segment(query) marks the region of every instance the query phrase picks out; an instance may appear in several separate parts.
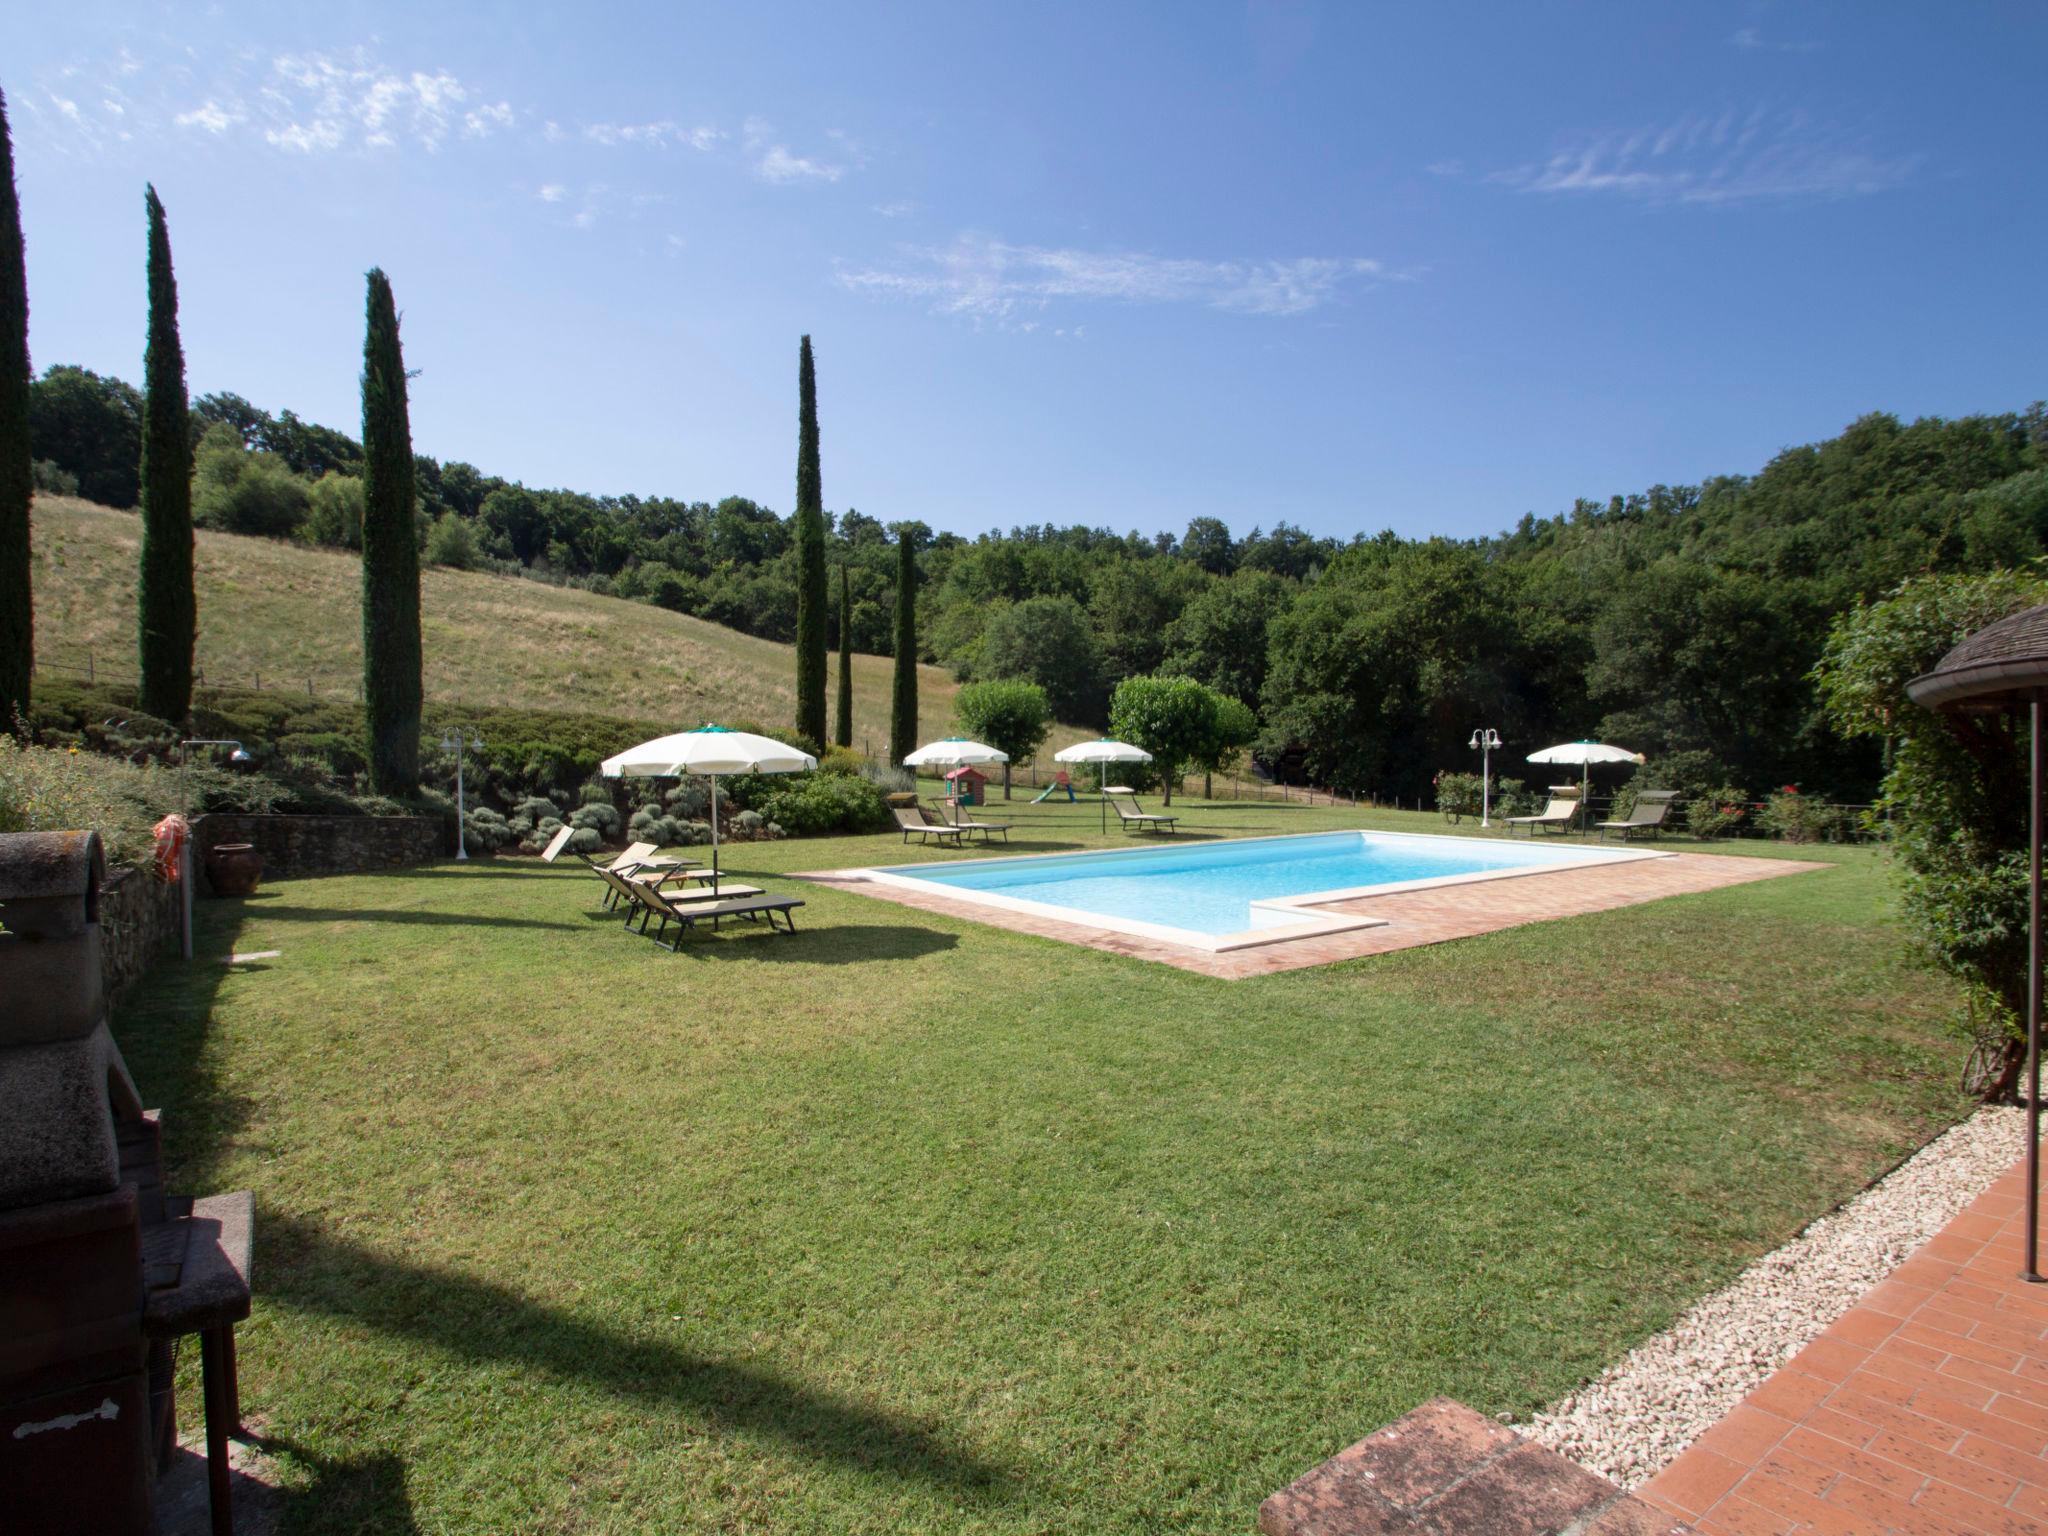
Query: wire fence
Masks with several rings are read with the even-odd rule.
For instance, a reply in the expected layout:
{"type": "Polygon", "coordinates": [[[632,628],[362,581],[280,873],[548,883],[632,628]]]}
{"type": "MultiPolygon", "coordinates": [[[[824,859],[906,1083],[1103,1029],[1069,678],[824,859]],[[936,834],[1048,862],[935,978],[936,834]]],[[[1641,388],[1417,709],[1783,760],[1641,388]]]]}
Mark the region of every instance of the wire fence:
{"type": "MultiPolygon", "coordinates": [[[[202,662],[195,667],[195,686],[258,692],[285,692],[311,699],[326,698],[362,701],[362,678],[360,669],[337,673],[284,668],[269,673],[257,668],[247,673],[208,671],[202,662]]],[[[54,656],[47,641],[38,644],[32,670],[37,675],[47,674],[97,684],[136,686],[141,680],[133,655],[82,646],[62,646],[54,656]]]]}

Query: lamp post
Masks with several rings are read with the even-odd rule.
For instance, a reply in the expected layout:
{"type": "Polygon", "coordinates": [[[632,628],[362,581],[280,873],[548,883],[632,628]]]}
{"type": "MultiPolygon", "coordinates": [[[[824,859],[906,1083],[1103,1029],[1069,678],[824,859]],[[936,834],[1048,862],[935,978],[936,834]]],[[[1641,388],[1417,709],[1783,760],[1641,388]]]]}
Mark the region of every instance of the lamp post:
{"type": "Polygon", "coordinates": [[[441,749],[455,756],[458,811],[458,845],[456,857],[457,861],[466,861],[468,857],[466,850],[466,812],[464,795],[463,754],[465,747],[473,751],[482,745],[481,737],[472,735],[465,739],[460,729],[444,732],[441,749]]]}
{"type": "Polygon", "coordinates": [[[1471,748],[1482,751],[1482,829],[1490,829],[1490,751],[1502,745],[1502,739],[1497,730],[1490,728],[1479,728],[1474,731],[1468,744],[1471,748]]]}

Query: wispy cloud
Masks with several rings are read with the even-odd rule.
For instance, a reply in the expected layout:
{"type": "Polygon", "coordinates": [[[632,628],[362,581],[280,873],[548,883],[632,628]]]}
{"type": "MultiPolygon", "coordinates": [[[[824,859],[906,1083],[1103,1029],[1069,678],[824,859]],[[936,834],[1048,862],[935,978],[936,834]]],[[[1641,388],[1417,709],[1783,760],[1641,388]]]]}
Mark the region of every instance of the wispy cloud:
{"type": "Polygon", "coordinates": [[[905,217],[917,211],[917,204],[908,200],[894,200],[872,205],[872,211],[882,217],[892,219],[905,217]]]}
{"type": "Polygon", "coordinates": [[[179,128],[198,128],[215,135],[223,134],[241,120],[239,116],[230,112],[209,98],[198,107],[175,116],[174,121],[179,128]]]}
{"type": "Polygon", "coordinates": [[[849,169],[848,161],[865,161],[844,134],[834,130],[830,135],[846,153],[839,159],[827,159],[797,154],[781,141],[772,124],[760,117],[749,117],[743,127],[743,145],[755,175],[762,180],[779,185],[838,181],[849,169]]]}
{"type": "Polygon", "coordinates": [[[566,187],[558,183],[543,184],[537,189],[536,196],[542,201],[548,203],[557,203],[563,200],[567,193],[566,187]]]}
{"type": "Polygon", "coordinates": [[[1651,203],[1723,205],[1760,201],[1820,200],[1872,195],[1904,184],[1924,161],[1920,154],[1884,155],[1872,149],[1864,139],[1832,125],[1816,123],[1801,112],[1770,112],[1760,107],[1745,113],[1685,116],[1663,126],[1595,134],[1539,162],[1492,173],[1486,180],[1529,193],[1621,196],[1651,203]]]}
{"type": "Polygon", "coordinates": [[[671,119],[639,124],[594,123],[585,125],[582,136],[590,142],[604,147],[635,146],[662,148],[682,146],[706,152],[726,136],[722,130],[707,126],[685,129],[671,119]]]}
{"type": "Polygon", "coordinates": [[[1397,276],[1378,261],[1359,258],[1311,258],[1216,261],[1135,253],[1021,246],[975,235],[963,235],[944,248],[908,248],[900,264],[889,267],[841,268],[837,280],[850,291],[927,302],[938,314],[1000,319],[1062,301],[1185,304],[1256,315],[1297,315],[1322,307],[1349,291],[1370,287],[1397,276]]]}
{"type": "Polygon", "coordinates": [[[1766,51],[1788,53],[1807,53],[1817,51],[1822,45],[1816,41],[1782,41],[1767,39],[1757,27],[1744,27],[1737,30],[1728,40],[1730,46],[1746,51],[1766,51]]]}
{"type": "Polygon", "coordinates": [[[312,53],[279,56],[271,61],[269,75],[256,93],[266,141],[279,149],[306,154],[352,148],[375,150],[394,148],[404,141],[435,152],[458,127],[466,137],[481,138],[510,127],[515,119],[509,103],[481,98],[448,70],[402,72],[385,67],[361,50],[335,55],[312,53]]]}

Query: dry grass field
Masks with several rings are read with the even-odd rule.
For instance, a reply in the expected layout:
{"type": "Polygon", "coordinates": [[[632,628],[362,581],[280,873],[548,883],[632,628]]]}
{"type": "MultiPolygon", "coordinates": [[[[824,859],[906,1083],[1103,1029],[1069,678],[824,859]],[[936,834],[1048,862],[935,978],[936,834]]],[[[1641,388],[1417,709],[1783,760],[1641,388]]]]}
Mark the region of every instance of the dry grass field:
{"type": "MultiPolygon", "coordinates": [[[[425,679],[429,701],[569,710],[691,725],[707,720],[749,720],[780,726],[794,714],[793,648],[647,605],[510,577],[427,568],[422,579],[425,679]]],[[[198,664],[206,683],[355,697],[360,676],[359,561],[355,554],[202,530],[197,536],[198,664]]],[[[75,499],[41,496],[34,509],[36,632],[39,664],[61,674],[129,680],[134,676],[135,588],[140,526],[138,515],[75,499]]],[[[883,656],[855,656],[855,745],[886,752],[892,662],[883,656]]],[[[956,683],[942,667],[920,667],[921,737],[950,735],[956,683]]],[[[1080,739],[1083,731],[1058,729],[1049,747],[1080,739]]],[[[836,697],[836,653],[829,692],[836,697]]]]}

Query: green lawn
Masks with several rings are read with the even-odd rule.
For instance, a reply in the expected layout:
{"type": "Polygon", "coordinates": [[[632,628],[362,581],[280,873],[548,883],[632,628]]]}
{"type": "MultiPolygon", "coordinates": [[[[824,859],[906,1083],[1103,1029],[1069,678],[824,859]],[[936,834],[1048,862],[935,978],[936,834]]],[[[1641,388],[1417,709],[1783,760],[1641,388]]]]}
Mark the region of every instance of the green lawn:
{"type": "MultiPolygon", "coordinates": [[[[243,1397],[272,1437],[290,1486],[289,1531],[1246,1532],[1259,1498],[1337,1448],[1438,1392],[1491,1412],[1526,1413],[1581,1380],[1957,1116],[1947,989],[1903,958],[1878,854],[1827,849],[1829,870],[1278,977],[1227,982],[782,880],[789,871],[904,859],[894,836],[733,847],[730,870],[807,898],[795,939],[736,934],[669,952],[619,930],[588,874],[511,862],[272,884],[251,901],[202,906],[201,962],[164,965],[119,1012],[129,1065],[166,1114],[168,1154],[184,1188],[254,1187],[260,1207],[256,1315],[243,1331],[243,1397]],[[282,955],[230,969],[231,949],[282,955]]],[[[1188,808],[1196,829],[1231,834],[1365,824],[1440,829],[1422,817],[1223,804],[1188,808]]],[[[1095,843],[1095,805],[1023,807],[1025,849],[1095,843]]]]}

